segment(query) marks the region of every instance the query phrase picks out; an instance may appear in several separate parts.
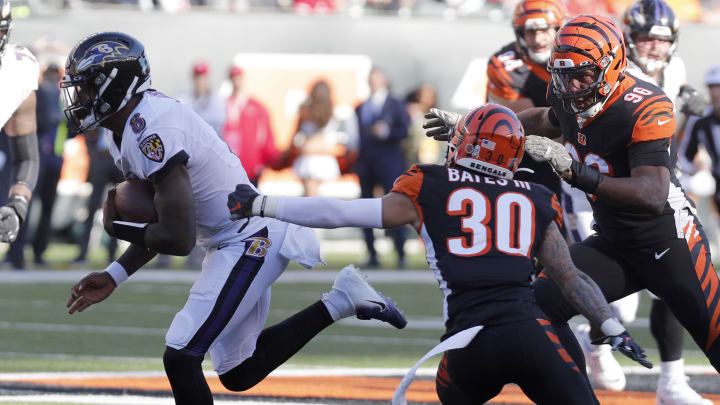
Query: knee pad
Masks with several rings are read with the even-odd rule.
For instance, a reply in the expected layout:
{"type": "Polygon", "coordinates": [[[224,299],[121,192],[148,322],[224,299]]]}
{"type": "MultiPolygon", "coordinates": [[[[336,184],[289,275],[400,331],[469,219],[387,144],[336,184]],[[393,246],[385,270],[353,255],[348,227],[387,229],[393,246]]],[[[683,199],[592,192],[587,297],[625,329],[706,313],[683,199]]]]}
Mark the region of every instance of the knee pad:
{"type": "Polygon", "coordinates": [[[163,356],[163,361],[166,372],[169,376],[171,373],[184,372],[195,367],[201,367],[202,357],[199,358],[186,353],[182,351],[170,347],[166,347],[166,350],[163,356]]]}

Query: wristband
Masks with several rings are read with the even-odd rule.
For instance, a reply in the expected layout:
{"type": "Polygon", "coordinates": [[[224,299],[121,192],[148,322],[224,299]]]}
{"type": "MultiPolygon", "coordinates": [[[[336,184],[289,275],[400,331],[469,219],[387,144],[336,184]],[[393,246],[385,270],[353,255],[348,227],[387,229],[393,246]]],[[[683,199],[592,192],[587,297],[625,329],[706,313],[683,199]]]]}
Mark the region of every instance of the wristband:
{"type": "Polygon", "coordinates": [[[602,323],[600,327],[602,332],[605,336],[617,336],[621,334],[626,331],[623,325],[615,318],[608,318],[602,323]]]}
{"type": "Polygon", "coordinates": [[[120,239],[145,248],[145,242],[144,238],[147,229],[148,223],[141,223],[121,221],[113,221],[113,231],[116,237],[120,239]]]}
{"type": "Polygon", "coordinates": [[[598,171],[591,167],[580,163],[574,160],[572,160],[570,168],[572,175],[571,179],[567,181],[571,186],[575,187],[587,193],[594,194],[602,180],[602,176],[598,171]]]}
{"type": "Polygon", "coordinates": [[[128,279],[129,275],[123,266],[117,261],[114,261],[106,268],[105,272],[111,276],[115,283],[116,287],[128,279]]]}
{"type": "Polygon", "coordinates": [[[251,215],[256,216],[274,218],[276,217],[278,203],[278,199],[275,197],[263,195],[259,195],[252,201],[251,211],[251,215]]]}

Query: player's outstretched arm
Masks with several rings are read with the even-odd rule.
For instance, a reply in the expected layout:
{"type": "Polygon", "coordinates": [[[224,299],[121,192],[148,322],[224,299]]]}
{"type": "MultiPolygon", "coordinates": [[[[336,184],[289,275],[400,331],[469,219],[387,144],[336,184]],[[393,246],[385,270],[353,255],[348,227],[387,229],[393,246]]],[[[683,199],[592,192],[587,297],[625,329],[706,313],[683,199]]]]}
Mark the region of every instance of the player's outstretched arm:
{"type": "Polygon", "coordinates": [[[11,177],[11,186],[7,204],[0,208],[0,242],[10,243],[14,241],[26,217],[32,192],[36,184],[39,170],[39,159],[38,144],[36,132],[36,100],[35,91],[31,93],[16,110],[5,125],[4,129],[8,137],[12,168],[11,177]]]}
{"type": "Polygon", "coordinates": [[[543,137],[555,139],[560,137],[562,134],[559,124],[550,107],[533,107],[517,113],[517,116],[523,127],[526,134],[538,135],[543,137]],[[551,117],[555,117],[554,121],[551,117]]]}
{"type": "Polygon", "coordinates": [[[371,228],[393,228],[417,221],[417,214],[415,206],[409,198],[399,193],[391,192],[382,198],[347,200],[331,198],[309,197],[276,197],[261,195],[252,187],[246,184],[239,184],[233,193],[228,196],[228,207],[230,211],[231,218],[235,220],[256,216],[270,217],[304,226],[320,228],[356,227],[371,228]]]}
{"type": "Polygon", "coordinates": [[[613,313],[602,292],[593,280],[574,266],[566,242],[553,221],[547,228],[544,239],[537,253],[537,257],[544,266],[551,279],[558,285],[566,299],[583,315],[592,323],[599,326],[605,336],[594,344],[610,344],[614,350],[619,350],[624,354],[647,368],[651,368],[652,364],[647,360],[644,351],[633,339],[618,320],[612,317],[613,313]]]}
{"type": "Polygon", "coordinates": [[[599,326],[606,320],[613,317],[613,313],[600,289],[592,279],[574,266],[566,242],[556,225],[553,221],[547,228],[544,239],[537,253],[538,260],[542,263],[551,279],[559,286],[567,300],[583,315],[593,324],[599,326]]]}

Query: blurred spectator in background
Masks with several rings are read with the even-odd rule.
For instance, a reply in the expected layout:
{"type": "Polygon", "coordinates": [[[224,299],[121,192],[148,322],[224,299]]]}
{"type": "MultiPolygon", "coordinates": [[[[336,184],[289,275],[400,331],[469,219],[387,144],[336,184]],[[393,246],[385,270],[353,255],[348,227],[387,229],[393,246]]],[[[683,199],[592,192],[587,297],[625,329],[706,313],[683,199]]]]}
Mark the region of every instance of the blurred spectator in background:
{"type": "Polygon", "coordinates": [[[259,178],[264,168],[275,164],[279,159],[280,155],[275,144],[268,113],[264,107],[257,101],[247,96],[243,91],[243,70],[238,66],[232,65],[229,71],[229,77],[232,83],[232,93],[226,103],[226,121],[223,129],[222,136],[234,153],[239,157],[246,172],[251,182],[256,185],[259,178]]]}
{"type": "Polygon", "coordinates": [[[436,107],[437,92],[435,86],[429,83],[424,83],[414,90],[410,92],[406,98],[406,106],[410,121],[408,136],[403,142],[403,146],[405,154],[406,163],[409,167],[414,164],[430,164],[438,162],[440,150],[439,143],[430,138],[425,135],[425,131],[422,127],[425,120],[424,115],[432,108],[436,107]]]}
{"type": "Polygon", "coordinates": [[[330,14],[335,12],[335,0],[292,0],[292,10],[296,13],[303,15],[318,14],[330,14]]]}
{"type": "Polygon", "coordinates": [[[340,161],[353,153],[357,142],[357,124],[354,114],[349,117],[341,117],[336,114],[332,99],[331,89],[327,81],[321,80],[313,84],[308,99],[300,106],[297,130],[293,138],[289,153],[293,169],[298,176],[302,179],[306,196],[317,196],[319,188],[323,182],[337,180],[341,174],[340,161]]]}
{"type": "Polygon", "coordinates": [[[204,61],[198,61],[193,64],[192,69],[192,77],[193,89],[178,96],[177,99],[183,103],[189,106],[209,124],[213,127],[218,135],[222,134],[223,126],[225,122],[225,106],[222,99],[212,90],[209,72],[209,64],[204,61]]]}
{"type": "Polygon", "coordinates": [[[715,65],[708,70],[705,77],[705,83],[708,87],[712,107],[707,109],[705,115],[701,117],[693,117],[689,119],[685,127],[685,133],[680,144],[678,153],[685,173],[693,174],[702,168],[694,162],[700,146],[704,147],[711,159],[711,172],[716,184],[715,191],[715,202],[716,208],[720,209],[720,188],[718,184],[720,177],[720,146],[718,136],[720,132],[720,65],[715,65]]]}
{"type": "MultiPolygon", "coordinates": [[[[388,193],[392,187],[396,178],[401,175],[406,168],[406,164],[402,147],[402,142],[408,135],[409,118],[403,102],[390,96],[389,83],[384,73],[375,67],[369,74],[370,98],[356,108],[359,128],[359,153],[356,165],[356,172],[359,178],[361,193],[361,198],[373,198],[375,187],[380,184],[384,194],[388,193]]],[[[404,247],[406,229],[402,227],[391,231],[398,258],[398,268],[406,267],[404,247]]],[[[374,241],[373,229],[367,228],[363,230],[369,256],[366,268],[379,267],[374,241]]]]}
{"type": "MultiPolygon", "coordinates": [[[[58,84],[61,77],[61,68],[55,64],[48,64],[41,73],[41,81],[36,92],[36,106],[37,130],[40,164],[37,184],[28,214],[28,218],[33,208],[37,209],[37,202],[41,204],[40,217],[34,232],[33,246],[34,260],[35,264],[41,265],[45,264],[42,256],[48,245],[51,230],[50,225],[52,211],[57,193],[57,185],[59,180],[63,162],[62,154],[63,144],[67,137],[67,131],[65,125],[59,126],[64,117],[60,104],[60,90],[58,84]]],[[[24,251],[24,246],[28,238],[29,226],[20,228],[17,239],[11,245],[7,255],[7,260],[17,269],[25,268],[24,251]]]]}
{"type": "MultiPolygon", "coordinates": [[[[84,222],[81,236],[78,242],[80,253],[72,262],[77,265],[87,265],[87,255],[91,236],[94,224],[98,224],[97,229],[104,235],[101,219],[95,220],[97,216],[101,215],[101,211],[106,195],[106,188],[113,185],[124,181],[122,173],[115,165],[108,148],[106,129],[100,127],[96,130],[84,132],[90,163],[88,174],[88,180],[92,186],[92,191],[87,202],[87,217],[84,222]]],[[[108,255],[107,263],[114,261],[117,244],[117,239],[111,237],[107,245],[108,255]]]]}

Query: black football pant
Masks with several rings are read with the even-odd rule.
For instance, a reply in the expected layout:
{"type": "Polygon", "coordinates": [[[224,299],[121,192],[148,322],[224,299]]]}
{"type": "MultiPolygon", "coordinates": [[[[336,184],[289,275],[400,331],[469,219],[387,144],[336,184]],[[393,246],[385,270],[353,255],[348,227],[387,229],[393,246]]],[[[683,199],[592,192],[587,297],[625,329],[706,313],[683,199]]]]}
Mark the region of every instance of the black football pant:
{"type": "Polygon", "coordinates": [[[475,405],[485,403],[499,394],[505,384],[516,383],[534,403],[541,405],[585,405],[598,403],[586,377],[562,346],[549,321],[542,319],[521,321],[483,328],[466,348],[447,351],[444,355],[439,366],[436,378],[436,389],[441,402],[446,405],[475,405]]]}
{"type": "MultiPolygon", "coordinates": [[[[576,266],[591,277],[599,285],[609,303],[642,289],[647,289],[663,300],[706,355],[715,369],[720,371],[720,282],[712,264],[707,240],[700,224],[695,220],[687,224],[684,230],[685,238],[672,239],[641,248],[630,248],[614,245],[601,236],[595,235],[570,247],[571,256],[576,266]]],[[[567,325],[567,320],[578,313],[565,299],[555,283],[543,273],[534,281],[533,286],[538,303],[553,323],[563,343],[578,364],[585,364],[582,353],[567,325]]]]}

